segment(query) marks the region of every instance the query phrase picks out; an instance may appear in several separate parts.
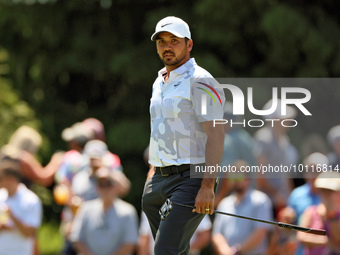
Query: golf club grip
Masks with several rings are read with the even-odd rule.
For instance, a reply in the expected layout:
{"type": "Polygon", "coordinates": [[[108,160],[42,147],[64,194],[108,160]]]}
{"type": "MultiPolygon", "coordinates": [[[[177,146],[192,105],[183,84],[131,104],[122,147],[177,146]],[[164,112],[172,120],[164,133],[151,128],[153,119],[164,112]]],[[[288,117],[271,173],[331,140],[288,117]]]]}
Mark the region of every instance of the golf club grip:
{"type": "Polygon", "coordinates": [[[326,235],[326,231],[321,229],[315,229],[302,227],[295,225],[279,222],[278,221],[278,226],[289,229],[291,229],[308,233],[317,235],[321,235],[325,236],[326,235]]]}

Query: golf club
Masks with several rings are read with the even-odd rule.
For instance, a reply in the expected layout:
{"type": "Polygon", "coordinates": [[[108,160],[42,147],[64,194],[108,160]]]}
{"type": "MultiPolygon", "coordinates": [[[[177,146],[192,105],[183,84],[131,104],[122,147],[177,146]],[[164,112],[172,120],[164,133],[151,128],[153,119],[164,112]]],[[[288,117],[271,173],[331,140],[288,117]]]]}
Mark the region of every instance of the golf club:
{"type": "MultiPolygon", "coordinates": [[[[228,213],[215,210],[214,209],[214,213],[216,213],[229,216],[236,217],[244,219],[249,220],[260,222],[273,225],[291,230],[301,231],[304,232],[317,235],[321,235],[325,236],[326,235],[326,231],[322,229],[317,229],[301,227],[296,225],[286,223],[270,221],[244,216],[228,213]]],[[[161,220],[165,220],[165,218],[169,215],[171,210],[172,210],[173,205],[185,207],[192,209],[196,207],[187,205],[175,203],[173,202],[169,199],[168,198],[161,208],[159,212],[160,216],[161,216],[161,220]]]]}

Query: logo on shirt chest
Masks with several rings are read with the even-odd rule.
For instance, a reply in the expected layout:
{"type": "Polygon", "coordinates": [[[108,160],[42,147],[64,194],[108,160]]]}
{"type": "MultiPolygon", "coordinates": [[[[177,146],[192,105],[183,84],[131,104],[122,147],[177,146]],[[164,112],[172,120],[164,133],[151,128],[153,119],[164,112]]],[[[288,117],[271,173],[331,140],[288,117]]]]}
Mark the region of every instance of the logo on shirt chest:
{"type": "Polygon", "coordinates": [[[181,83],[182,82],[178,82],[172,86],[175,88],[177,88],[181,83]]]}

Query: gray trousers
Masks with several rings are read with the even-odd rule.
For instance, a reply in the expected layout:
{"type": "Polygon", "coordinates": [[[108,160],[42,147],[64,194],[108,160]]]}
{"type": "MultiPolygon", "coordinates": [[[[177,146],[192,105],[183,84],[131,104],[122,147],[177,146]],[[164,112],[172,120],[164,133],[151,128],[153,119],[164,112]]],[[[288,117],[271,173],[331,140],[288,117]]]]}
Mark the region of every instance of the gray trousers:
{"type": "Polygon", "coordinates": [[[167,176],[165,177],[159,174],[155,174],[153,177],[146,181],[142,201],[142,207],[149,221],[153,236],[155,240],[155,244],[154,251],[155,255],[182,255],[189,254],[190,247],[189,243],[191,238],[204,216],[204,214],[193,213],[191,209],[185,207],[173,205],[173,208],[167,218],[162,222],[158,211],[168,197],[172,202],[194,206],[196,196],[201,186],[201,179],[190,178],[190,171],[180,173],[167,176]]]}

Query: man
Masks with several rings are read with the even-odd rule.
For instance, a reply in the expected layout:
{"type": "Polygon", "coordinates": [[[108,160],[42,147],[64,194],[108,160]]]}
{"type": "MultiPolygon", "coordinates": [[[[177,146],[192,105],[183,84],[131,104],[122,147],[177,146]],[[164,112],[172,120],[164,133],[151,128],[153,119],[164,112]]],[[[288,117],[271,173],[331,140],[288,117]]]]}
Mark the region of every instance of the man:
{"type": "MultiPolygon", "coordinates": [[[[222,157],[221,166],[227,166],[232,165],[237,160],[243,160],[247,162],[252,166],[257,164],[257,162],[254,153],[254,140],[250,134],[243,128],[239,126],[233,126],[228,123],[223,125],[225,133],[224,144],[223,156],[222,157]]],[[[221,200],[229,193],[227,175],[224,173],[220,173],[221,177],[219,188],[217,191],[215,202],[216,206],[218,205],[221,200]]],[[[233,114],[232,102],[226,101],[224,107],[224,114],[223,119],[230,120],[236,122],[240,121],[240,117],[233,114]]],[[[252,179],[251,185],[255,187],[255,179],[252,179]]]]}
{"type": "Polygon", "coordinates": [[[150,169],[144,190],[143,199],[143,209],[147,216],[155,241],[154,251],[156,255],[179,254],[189,254],[189,241],[205,214],[212,214],[214,209],[214,189],[216,173],[205,172],[203,178],[190,178],[190,167],[194,168],[198,165],[213,166],[219,165],[222,157],[224,133],[222,125],[213,125],[214,119],[221,119],[223,115],[224,94],[222,89],[217,88],[217,83],[209,73],[197,65],[194,59],[189,57],[193,44],[189,27],[186,22],[176,17],[167,17],[158,22],[155,32],[150,39],[156,42],[158,54],[165,66],[159,73],[158,77],[154,83],[150,107],[151,121],[151,134],[149,152],[150,169]],[[174,202],[195,206],[193,211],[184,207],[174,206],[171,212],[165,220],[161,222],[158,210],[168,197],[174,202]]]}
{"type": "Polygon", "coordinates": [[[102,167],[95,173],[99,198],[84,202],[77,213],[72,228],[71,239],[75,244],[75,246],[79,253],[86,255],[125,255],[133,253],[137,244],[138,234],[138,227],[137,223],[138,219],[137,213],[134,207],[126,202],[118,198],[119,191],[117,183],[121,180],[116,176],[117,172],[113,172],[106,167],[102,167]]]}
{"type": "MultiPolygon", "coordinates": [[[[272,114],[268,115],[268,119],[276,119],[280,120],[267,125],[257,131],[254,135],[256,141],[255,148],[255,152],[259,165],[268,167],[287,166],[295,165],[297,163],[299,155],[297,150],[293,144],[292,145],[287,134],[289,127],[281,125],[281,121],[294,118],[297,114],[295,108],[288,106],[286,115],[281,115],[281,100],[278,98],[276,110],[272,114]]],[[[286,206],[288,197],[294,186],[292,176],[286,173],[268,172],[264,177],[261,173],[257,181],[257,185],[258,189],[267,194],[271,198],[275,213],[274,217],[286,206]]],[[[267,110],[272,107],[273,101],[269,100],[262,109],[267,110]]]]}
{"type": "Polygon", "coordinates": [[[33,255],[35,240],[38,228],[40,227],[42,219],[42,206],[38,197],[23,184],[20,182],[21,174],[19,162],[10,158],[6,158],[0,161],[0,244],[0,255],[33,255]]]}
{"type": "MultiPolygon", "coordinates": [[[[62,254],[67,255],[74,254],[72,246],[68,239],[71,228],[74,215],[73,211],[76,208],[74,204],[74,198],[82,201],[86,201],[98,198],[96,177],[95,177],[97,170],[104,165],[110,167],[111,171],[115,171],[118,179],[118,175],[120,179],[115,188],[119,190],[120,195],[124,195],[127,194],[130,188],[130,182],[120,170],[120,161],[117,155],[117,161],[112,164],[105,164],[105,160],[108,155],[111,160],[111,154],[108,150],[107,146],[102,140],[92,140],[87,142],[84,148],[82,156],[84,162],[84,158],[88,158],[89,163],[76,173],[72,179],[70,190],[72,193],[68,202],[68,206],[64,208],[62,215],[62,229],[64,233],[66,242],[65,241],[64,249],[62,254]],[[117,168],[112,167],[114,164],[117,168]]],[[[62,182],[62,184],[55,187],[63,186],[63,184],[68,182],[62,182]]]]}
{"type": "Polygon", "coordinates": [[[120,191],[120,195],[124,195],[128,193],[130,188],[130,182],[121,171],[120,161],[117,155],[119,164],[114,164],[118,167],[116,168],[110,166],[114,166],[111,164],[106,164],[105,160],[109,152],[106,143],[100,140],[92,140],[87,142],[84,148],[83,155],[87,157],[89,161],[89,165],[83,170],[78,172],[74,177],[71,184],[72,186],[72,193],[80,197],[85,201],[97,198],[98,196],[96,187],[96,183],[95,174],[98,169],[103,166],[110,167],[110,169],[117,172],[117,176],[119,175],[121,179],[119,183],[120,191]]]}
{"type": "MultiPolygon", "coordinates": [[[[268,244],[267,235],[272,225],[242,219],[234,217],[228,217],[220,214],[215,216],[213,227],[212,242],[217,255],[233,255],[237,254],[250,255],[264,255],[268,244]]],[[[236,175],[238,177],[229,179],[231,188],[233,192],[231,195],[223,199],[218,206],[218,210],[234,214],[247,216],[255,218],[260,218],[266,220],[272,220],[272,205],[268,196],[261,192],[250,188],[250,181],[248,177],[240,173],[236,175]]],[[[246,167],[247,163],[239,160],[234,163],[237,169],[240,170],[242,165],[246,167]]]]}

